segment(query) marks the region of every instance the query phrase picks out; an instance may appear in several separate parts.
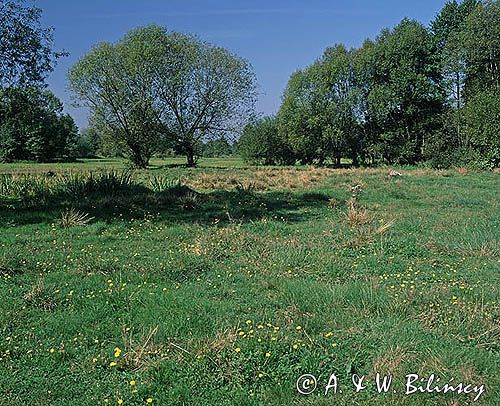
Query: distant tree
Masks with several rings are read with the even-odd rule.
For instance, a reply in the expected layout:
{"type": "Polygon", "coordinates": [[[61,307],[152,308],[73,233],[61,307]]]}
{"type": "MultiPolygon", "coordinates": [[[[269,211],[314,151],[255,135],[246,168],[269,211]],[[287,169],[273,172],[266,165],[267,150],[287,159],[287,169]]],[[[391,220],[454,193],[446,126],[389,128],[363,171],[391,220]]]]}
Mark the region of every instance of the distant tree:
{"type": "Polygon", "coordinates": [[[430,24],[432,34],[437,45],[437,53],[439,60],[442,77],[440,84],[444,90],[451,108],[445,119],[452,122],[450,129],[454,128],[454,139],[451,145],[462,148],[465,146],[465,135],[462,130],[462,108],[465,102],[464,93],[464,88],[467,72],[467,64],[463,33],[465,28],[468,17],[478,6],[479,0],[465,0],[461,3],[454,0],[446,3],[444,7],[430,24]]]}
{"type": "Polygon", "coordinates": [[[490,169],[500,166],[500,95],[498,87],[492,89],[476,93],[467,103],[464,109],[465,121],[465,131],[468,137],[469,157],[474,165],[480,167],[490,169]]]}
{"type": "Polygon", "coordinates": [[[477,93],[493,89],[500,89],[500,1],[482,1],[470,14],[467,18],[463,32],[463,43],[465,51],[465,56],[467,60],[467,76],[465,85],[466,97],[472,97],[477,93]]]}
{"type": "Polygon", "coordinates": [[[319,97],[323,105],[318,111],[319,117],[323,131],[324,151],[339,167],[342,156],[351,158],[354,165],[358,164],[363,142],[359,124],[360,118],[359,113],[360,93],[354,62],[355,52],[347,50],[345,46],[337,44],[333,47],[327,48],[320,60],[319,97]]]}
{"type": "Polygon", "coordinates": [[[354,52],[348,50],[342,45],[327,48],[322,57],[309,67],[292,75],[285,91],[282,105],[278,114],[281,132],[291,147],[295,155],[300,156],[302,162],[322,164],[329,158],[339,166],[342,156],[350,157],[356,165],[362,152],[362,135],[359,124],[359,106],[361,93],[357,87],[357,81],[354,63],[354,52]]]}
{"type": "Polygon", "coordinates": [[[158,42],[154,32],[144,33],[133,31],[116,44],[103,43],[96,46],[70,69],[68,76],[70,87],[78,98],[90,108],[94,125],[105,135],[107,140],[115,144],[116,148],[129,158],[136,167],[145,168],[152,154],[158,151],[161,144],[161,139],[165,134],[153,107],[154,98],[152,86],[153,78],[152,66],[153,56],[158,50],[156,46],[158,42]]]}
{"type": "Polygon", "coordinates": [[[89,127],[82,130],[77,138],[76,153],[78,157],[95,157],[98,155],[100,146],[100,134],[95,128],[89,127]]]}
{"type": "Polygon", "coordinates": [[[429,32],[418,22],[405,19],[392,30],[383,30],[370,50],[374,54],[367,59],[374,65],[370,69],[367,117],[372,121],[365,124],[372,127],[376,134],[372,149],[379,152],[381,159],[389,163],[400,163],[413,164],[423,159],[424,147],[440,124],[440,115],[443,109],[444,95],[439,86],[441,76],[435,45],[429,32]]]}
{"type": "Polygon", "coordinates": [[[269,116],[255,120],[246,126],[240,139],[238,145],[238,152],[245,161],[253,164],[274,165],[289,165],[294,164],[296,160],[295,156],[286,141],[279,134],[277,118],[273,116],[269,116]]]}
{"type": "Polygon", "coordinates": [[[53,28],[43,28],[40,23],[41,11],[38,7],[26,6],[24,0],[1,0],[0,5],[0,87],[21,86],[42,84],[47,74],[52,71],[56,60],[66,53],[53,51],[53,28]]]}
{"type": "Polygon", "coordinates": [[[153,26],[145,29],[160,31],[162,39],[161,45],[165,51],[158,62],[157,77],[158,110],[161,121],[169,133],[175,135],[177,147],[186,157],[188,166],[195,166],[195,146],[202,140],[225,137],[239,131],[253,112],[255,97],[255,78],[249,63],[226,50],[201,41],[194,37],[176,33],[170,33],[159,27],[153,26]]]}
{"type": "Polygon", "coordinates": [[[78,130],[72,118],[68,115],[63,114],[62,103],[50,91],[42,90],[38,87],[22,88],[11,88],[0,90],[0,161],[10,161],[20,159],[35,160],[41,162],[57,159],[73,159],[75,152],[76,136],[78,130]]]}
{"type": "Polygon", "coordinates": [[[294,72],[291,76],[284,92],[280,109],[277,116],[279,125],[280,136],[283,140],[284,145],[289,146],[293,155],[299,157],[301,163],[305,164],[324,161],[326,157],[325,152],[322,148],[324,144],[321,124],[317,119],[317,112],[319,108],[318,89],[318,82],[317,77],[320,75],[318,63],[305,69],[294,72]]]}
{"type": "Polygon", "coordinates": [[[376,59],[375,47],[377,46],[374,41],[367,39],[359,49],[355,50],[353,57],[353,63],[356,80],[356,91],[358,96],[356,106],[356,116],[359,124],[357,138],[358,153],[362,161],[366,162],[375,163],[383,154],[383,147],[379,140],[379,128],[376,122],[376,112],[370,108],[369,102],[369,96],[375,84],[376,64],[375,57],[376,59]]]}
{"type": "Polygon", "coordinates": [[[254,93],[254,76],[248,63],[225,50],[205,43],[194,37],[169,31],[159,26],[152,25],[132,30],[115,45],[106,43],[99,45],[72,67],[69,76],[71,87],[77,96],[86,102],[95,117],[122,148],[136,166],[145,168],[151,155],[161,149],[167,139],[173,140],[177,151],[186,155],[188,166],[195,166],[196,146],[201,140],[224,136],[234,132],[253,109],[254,93]]]}
{"type": "Polygon", "coordinates": [[[232,154],[232,147],[226,138],[220,138],[218,139],[208,140],[203,146],[203,151],[202,153],[203,157],[223,157],[228,156],[232,154]]]}

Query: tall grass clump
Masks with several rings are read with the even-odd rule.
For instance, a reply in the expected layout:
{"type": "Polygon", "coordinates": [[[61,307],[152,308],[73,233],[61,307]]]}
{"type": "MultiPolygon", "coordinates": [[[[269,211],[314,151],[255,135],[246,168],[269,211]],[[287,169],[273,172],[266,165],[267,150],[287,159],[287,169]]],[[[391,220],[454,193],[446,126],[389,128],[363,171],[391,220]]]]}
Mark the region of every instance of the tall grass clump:
{"type": "Polygon", "coordinates": [[[4,175],[0,177],[0,196],[18,201],[24,207],[41,206],[66,200],[77,202],[89,198],[122,195],[133,192],[137,188],[145,189],[135,178],[132,171],[105,170],[96,172],[80,173],[71,173],[32,175],[22,174],[4,175]]]}
{"type": "Polygon", "coordinates": [[[177,188],[181,186],[181,182],[179,178],[173,179],[163,176],[154,175],[149,178],[148,186],[152,191],[156,193],[161,193],[173,189],[177,188]]]}
{"type": "Polygon", "coordinates": [[[95,218],[90,216],[89,214],[77,210],[73,208],[69,208],[71,209],[67,209],[61,213],[61,217],[58,221],[59,225],[63,228],[67,228],[75,226],[82,226],[87,224],[95,218]]]}

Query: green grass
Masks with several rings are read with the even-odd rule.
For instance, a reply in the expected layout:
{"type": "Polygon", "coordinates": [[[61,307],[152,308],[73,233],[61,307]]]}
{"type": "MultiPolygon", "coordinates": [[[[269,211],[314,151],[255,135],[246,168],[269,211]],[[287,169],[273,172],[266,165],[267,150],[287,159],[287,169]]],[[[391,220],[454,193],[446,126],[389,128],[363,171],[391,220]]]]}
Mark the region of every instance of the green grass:
{"type": "Polygon", "coordinates": [[[116,405],[121,398],[124,405],[171,404],[344,404],[467,404],[473,395],[441,394],[403,395],[405,374],[439,375],[441,379],[486,384],[486,392],[477,404],[495,405],[499,398],[499,241],[498,174],[404,169],[401,178],[389,179],[385,169],[335,170],[307,168],[250,168],[237,161],[203,160],[199,169],[178,168],[175,161],[153,161],[151,170],[134,173],[132,181],[113,188],[99,179],[86,188],[73,186],[84,172],[104,168],[123,168],[123,162],[113,160],[54,165],[13,164],[0,166],[0,173],[12,174],[20,182],[29,182],[15,173],[31,173],[32,187],[13,186],[8,175],[0,200],[0,391],[3,405],[116,405]],[[394,374],[396,393],[376,394],[371,387],[357,394],[350,385],[350,374],[366,375],[371,386],[376,372],[394,374]],[[298,395],[294,382],[305,372],[319,378],[319,389],[311,396],[298,395]],[[343,392],[326,396],[321,393],[331,372],[337,373],[343,392]],[[149,180],[153,174],[173,179],[163,191],[151,191],[149,180]],[[87,218],[60,221],[70,207],[87,218]],[[354,185],[362,185],[348,211],[354,185]],[[48,170],[67,174],[45,178],[48,170]],[[174,186],[179,177],[185,186],[174,186]]]}
{"type": "MultiPolygon", "coordinates": [[[[103,169],[124,169],[129,166],[125,160],[117,158],[100,158],[98,159],[80,159],[76,162],[60,163],[46,163],[34,164],[30,162],[18,162],[6,164],[4,163],[0,164],[0,173],[17,173],[53,171],[59,171],[63,170],[68,171],[83,171],[103,169]]],[[[227,158],[201,158],[198,163],[198,167],[203,168],[235,168],[248,167],[241,158],[235,157],[229,157],[227,158]]],[[[153,170],[160,170],[185,166],[186,162],[185,158],[181,157],[163,158],[165,159],[154,158],[150,160],[150,168],[153,170]]]]}

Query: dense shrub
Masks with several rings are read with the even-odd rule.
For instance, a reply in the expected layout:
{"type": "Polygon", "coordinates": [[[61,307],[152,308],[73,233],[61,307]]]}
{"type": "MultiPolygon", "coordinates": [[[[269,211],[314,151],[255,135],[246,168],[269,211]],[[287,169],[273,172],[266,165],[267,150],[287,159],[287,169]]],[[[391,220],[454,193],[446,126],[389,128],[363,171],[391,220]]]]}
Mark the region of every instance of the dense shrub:
{"type": "Polygon", "coordinates": [[[277,164],[290,165],[295,163],[296,159],[286,141],[281,138],[278,132],[278,125],[276,117],[264,117],[246,126],[243,134],[239,142],[238,151],[245,161],[257,164],[272,165],[277,164]]]}
{"type": "Polygon", "coordinates": [[[41,162],[57,159],[69,160],[74,158],[76,150],[77,127],[71,117],[63,113],[62,103],[50,91],[42,90],[37,87],[27,88],[9,88],[0,90],[0,161],[27,160],[33,160],[41,162]]]}

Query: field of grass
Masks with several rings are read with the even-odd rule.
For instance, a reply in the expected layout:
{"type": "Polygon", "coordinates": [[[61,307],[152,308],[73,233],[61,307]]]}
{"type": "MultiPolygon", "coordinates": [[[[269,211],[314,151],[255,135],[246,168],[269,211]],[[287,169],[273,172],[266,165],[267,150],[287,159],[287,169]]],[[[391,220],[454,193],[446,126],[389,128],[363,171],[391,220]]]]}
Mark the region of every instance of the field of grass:
{"type": "Polygon", "coordinates": [[[1,405],[214,405],[233,404],[384,405],[458,405],[471,403],[475,394],[441,393],[405,395],[405,374],[438,375],[442,382],[485,384],[486,391],[475,404],[495,405],[500,397],[500,342],[499,181],[497,173],[416,169],[402,170],[402,177],[388,178],[388,169],[251,168],[238,161],[206,160],[196,169],[181,168],[176,161],[152,161],[153,169],[128,174],[120,161],[112,160],[55,165],[12,164],[0,166],[0,391],[1,405]],[[296,380],[306,372],[317,377],[317,390],[308,396],[297,393],[296,380]],[[394,375],[394,385],[387,394],[376,393],[373,384],[376,372],[394,375]],[[356,394],[351,382],[352,374],[365,375],[367,388],[356,394]],[[339,391],[325,396],[324,389],[332,372],[338,377],[339,391]]]}
{"type": "MultiPolygon", "coordinates": [[[[0,164],[0,174],[33,173],[52,171],[87,171],[107,169],[118,169],[122,170],[127,168],[127,162],[118,158],[102,158],[98,159],[80,159],[76,162],[60,163],[46,163],[34,164],[30,162],[19,162],[8,164],[0,164]]],[[[237,168],[248,167],[239,157],[229,158],[204,158],[199,161],[198,167],[205,168],[237,168]]],[[[150,160],[150,170],[164,170],[184,166],[187,160],[182,157],[173,157],[164,159],[154,158],[150,160]]]]}

